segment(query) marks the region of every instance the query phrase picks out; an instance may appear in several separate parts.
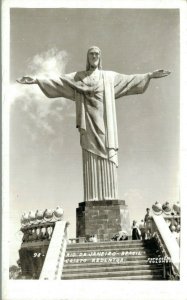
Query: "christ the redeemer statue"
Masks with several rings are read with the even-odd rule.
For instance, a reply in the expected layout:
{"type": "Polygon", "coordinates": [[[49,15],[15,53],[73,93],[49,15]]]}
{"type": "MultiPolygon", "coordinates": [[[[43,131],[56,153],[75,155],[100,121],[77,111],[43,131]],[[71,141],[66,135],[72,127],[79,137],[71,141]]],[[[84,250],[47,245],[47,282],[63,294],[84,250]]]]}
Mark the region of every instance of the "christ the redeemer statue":
{"type": "Polygon", "coordinates": [[[158,70],[150,73],[133,75],[125,75],[110,71],[102,71],[101,51],[98,47],[94,46],[87,51],[87,60],[86,71],[82,71],[64,75],[57,79],[45,79],[33,78],[26,76],[18,80],[19,83],[26,84],[38,84],[40,88],[46,96],[50,98],[63,97],[75,101],[76,105],[76,126],[80,133],[80,143],[82,148],[83,162],[84,200],[84,201],[97,200],[118,200],[117,175],[117,170],[118,162],[117,158],[118,146],[118,141],[116,115],[115,100],[126,95],[139,94],[143,93],[148,86],[151,78],[159,78],[169,75],[170,71],[158,70]]]}

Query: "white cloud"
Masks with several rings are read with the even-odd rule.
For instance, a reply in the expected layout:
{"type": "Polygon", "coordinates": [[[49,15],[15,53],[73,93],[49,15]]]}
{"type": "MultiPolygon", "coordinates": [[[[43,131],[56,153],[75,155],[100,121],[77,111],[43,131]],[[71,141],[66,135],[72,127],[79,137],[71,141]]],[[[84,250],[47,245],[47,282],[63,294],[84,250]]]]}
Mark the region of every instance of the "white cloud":
{"type": "MultiPolygon", "coordinates": [[[[40,77],[47,77],[47,78],[60,76],[65,73],[65,69],[69,58],[67,51],[58,51],[55,47],[45,52],[36,55],[28,60],[28,74],[23,74],[23,76],[40,77]]],[[[26,100],[35,100],[39,101],[43,100],[47,100],[46,96],[43,95],[39,88],[35,85],[23,85],[16,83],[10,85],[9,94],[10,99],[11,103],[18,99],[26,97],[26,100]]]]}
{"type": "MultiPolygon", "coordinates": [[[[12,112],[16,111],[15,110],[24,112],[26,122],[22,125],[24,125],[28,135],[30,132],[30,138],[34,141],[41,135],[45,135],[47,134],[57,140],[59,134],[58,130],[61,126],[65,113],[67,114],[68,108],[72,106],[72,102],[63,98],[54,99],[50,99],[45,96],[37,85],[27,85],[16,83],[10,85],[9,92],[9,98],[10,104],[12,108],[12,112]]],[[[28,66],[28,76],[35,77],[46,77],[50,78],[59,76],[65,73],[66,63],[67,65],[69,54],[65,51],[58,51],[55,47],[45,52],[35,55],[33,58],[29,59],[28,66]]],[[[27,74],[23,74],[24,77],[27,74]]],[[[61,137],[61,143],[62,141],[62,135],[61,137]]]]}
{"type": "Polygon", "coordinates": [[[64,51],[59,51],[55,48],[52,48],[45,52],[36,55],[31,59],[29,59],[29,61],[28,68],[32,75],[38,76],[43,75],[49,77],[58,76],[64,73],[65,73],[65,68],[69,58],[69,56],[67,52],[63,50],[64,51]]]}

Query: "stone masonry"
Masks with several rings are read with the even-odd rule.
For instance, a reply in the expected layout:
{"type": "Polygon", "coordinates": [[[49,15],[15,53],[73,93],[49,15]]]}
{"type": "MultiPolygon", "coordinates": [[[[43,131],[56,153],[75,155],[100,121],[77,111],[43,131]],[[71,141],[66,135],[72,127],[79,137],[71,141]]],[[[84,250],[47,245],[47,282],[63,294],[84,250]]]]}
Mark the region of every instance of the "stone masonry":
{"type": "Polygon", "coordinates": [[[99,241],[110,240],[115,234],[121,230],[127,230],[129,237],[131,234],[128,206],[126,205],[124,200],[105,200],[103,201],[91,201],[83,202],[79,203],[79,207],[76,210],[76,220],[77,224],[76,229],[76,234],[77,238],[80,237],[84,237],[96,234],[99,241]]]}

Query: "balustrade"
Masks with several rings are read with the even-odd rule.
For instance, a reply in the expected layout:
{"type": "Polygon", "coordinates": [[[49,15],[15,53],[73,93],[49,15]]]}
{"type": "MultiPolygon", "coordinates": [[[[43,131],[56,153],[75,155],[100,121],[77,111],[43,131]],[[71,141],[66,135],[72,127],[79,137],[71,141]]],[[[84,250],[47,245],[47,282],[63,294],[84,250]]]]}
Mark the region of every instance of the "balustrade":
{"type": "Polygon", "coordinates": [[[52,237],[53,232],[55,224],[56,223],[50,223],[48,224],[40,224],[32,225],[28,227],[21,228],[21,230],[23,233],[24,234],[22,240],[23,243],[30,242],[47,240],[50,241],[52,237]]]}
{"type": "Polygon", "coordinates": [[[37,241],[47,240],[51,240],[55,224],[57,221],[61,221],[63,218],[63,210],[62,208],[58,206],[57,208],[52,210],[50,209],[46,209],[42,211],[37,210],[36,212],[31,211],[28,213],[23,213],[22,217],[21,218],[21,230],[24,234],[22,240],[23,243],[37,241]]]}
{"type": "Polygon", "coordinates": [[[160,256],[162,257],[163,271],[163,277],[164,279],[173,280],[177,280],[180,278],[179,271],[179,248],[176,241],[173,237],[169,229],[167,222],[165,222],[165,219],[161,216],[154,216],[152,219],[152,237],[155,241],[157,245],[160,252],[160,256]]]}

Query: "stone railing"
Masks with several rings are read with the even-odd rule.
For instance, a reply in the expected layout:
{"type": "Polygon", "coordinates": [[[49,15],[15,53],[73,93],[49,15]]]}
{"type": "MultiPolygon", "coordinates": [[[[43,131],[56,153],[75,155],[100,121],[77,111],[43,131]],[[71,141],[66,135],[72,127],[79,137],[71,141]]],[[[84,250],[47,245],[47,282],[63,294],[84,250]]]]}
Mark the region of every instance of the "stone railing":
{"type": "Polygon", "coordinates": [[[24,243],[40,241],[46,240],[50,241],[52,237],[53,232],[55,223],[48,223],[44,224],[30,225],[29,227],[21,228],[22,233],[23,231],[23,235],[22,242],[24,243]]]}
{"type": "Polygon", "coordinates": [[[57,208],[52,210],[50,209],[45,209],[44,211],[36,210],[36,212],[31,211],[28,213],[24,212],[22,216],[21,217],[21,228],[26,228],[32,225],[35,225],[49,223],[53,223],[57,221],[59,221],[63,219],[63,215],[64,213],[62,208],[58,206],[57,207],[57,208]]]}
{"type": "Polygon", "coordinates": [[[163,279],[167,279],[168,267],[168,265],[170,261],[169,253],[168,253],[167,249],[164,244],[160,235],[158,231],[155,231],[152,236],[153,240],[154,239],[161,254],[161,262],[163,266],[163,279]]]}
{"type": "Polygon", "coordinates": [[[67,228],[69,224],[69,222],[61,221],[57,222],[56,223],[54,229],[52,238],[50,243],[42,270],[40,275],[40,279],[43,280],[56,280],[61,279],[62,272],[64,263],[64,259],[68,240],[67,233],[67,228]]]}
{"type": "Polygon", "coordinates": [[[31,278],[36,279],[40,278],[41,272],[44,268],[44,277],[48,280],[47,270],[51,279],[56,279],[56,275],[62,266],[58,268],[58,264],[62,264],[63,260],[64,250],[66,245],[67,235],[67,231],[66,227],[67,223],[63,221],[63,208],[58,207],[54,210],[47,209],[43,211],[38,210],[35,212],[31,211],[28,213],[24,213],[21,218],[21,231],[23,235],[21,247],[19,251],[20,261],[23,276],[26,276],[26,278],[31,278]],[[53,276],[51,275],[53,272],[53,276]]]}
{"type": "Polygon", "coordinates": [[[69,244],[80,243],[84,243],[86,238],[84,237],[80,237],[82,238],[70,238],[68,241],[69,244]]]}
{"type": "Polygon", "coordinates": [[[95,242],[99,242],[100,240],[96,238],[95,240],[91,240],[90,237],[91,236],[88,236],[84,237],[72,238],[68,239],[68,243],[71,244],[78,243],[82,243],[95,242]]]}
{"type": "Polygon", "coordinates": [[[156,200],[155,204],[152,205],[152,209],[154,213],[154,214],[159,215],[164,214],[170,216],[168,215],[173,215],[180,216],[180,203],[178,202],[172,205],[174,206],[171,206],[169,202],[164,202],[166,203],[162,204],[157,201],[156,200]]]}
{"type": "Polygon", "coordinates": [[[61,279],[64,263],[66,249],[68,241],[67,227],[69,226],[69,222],[66,222],[65,225],[64,229],[64,233],[62,237],[60,248],[60,250],[58,256],[56,267],[54,279],[57,280],[57,279],[61,279]]]}
{"type": "Polygon", "coordinates": [[[152,237],[155,241],[161,254],[161,261],[163,264],[163,277],[164,279],[173,280],[177,280],[180,278],[179,271],[179,247],[169,228],[163,217],[164,216],[158,215],[160,216],[153,216],[152,219],[152,237]]]}
{"type": "Polygon", "coordinates": [[[43,211],[36,210],[38,211],[35,212],[31,211],[28,213],[23,213],[22,217],[21,218],[21,229],[20,229],[23,233],[23,235],[22,242],[25,243],[37,241],[47,240],[51,240],[54,228],[56,222],[62,220],[63,218],[63,209],[59,207],[58,207],[54,210],[47,209],[43,211]]]}

